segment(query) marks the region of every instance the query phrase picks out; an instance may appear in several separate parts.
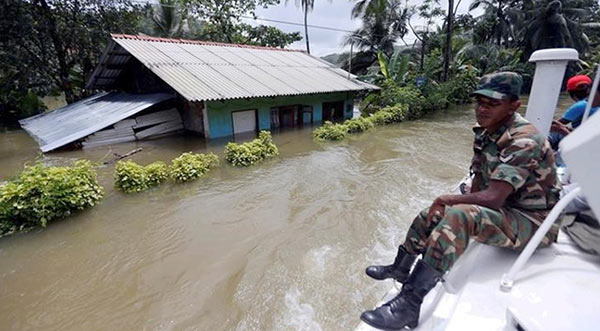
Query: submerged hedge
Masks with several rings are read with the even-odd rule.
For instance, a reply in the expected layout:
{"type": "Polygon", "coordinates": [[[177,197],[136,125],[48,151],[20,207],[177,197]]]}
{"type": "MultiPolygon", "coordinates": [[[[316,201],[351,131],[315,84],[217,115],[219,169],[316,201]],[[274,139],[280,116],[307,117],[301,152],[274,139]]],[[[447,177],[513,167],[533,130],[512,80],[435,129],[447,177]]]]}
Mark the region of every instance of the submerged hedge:
{"type": "Polygon", "coordinates": [[[168,178],[168,170],[166,164],[160,161],[157,161],[144,167],[130,160],[128,161],[118,161],[115,167],[115,174],[114,176],[115,188],[126,193],[139,192],[160,184],[168,178]]]}
{"type": "Polygon", "coordinates": [[[199,178],[219,164],[218,156],[212,153],[206,154],[199,153],[199,154],[188,152],[181,155],[173,160],[169,171],[172,179],[178,182],[188,182],[199,178]]]}
{"type": "Polygon", "coordinates": [[[270,132],[266,131],[261,131],[258,138],[246,143],[240,144],[231,142],[226,145],[225,152],[225,160],[235,166],[249,166],[265,159],[277,156],[279,153],[278,149],[272,140],[270,132]]]}
{"type": "Polygon", "coordinates": [[[384,125],[403,121],[411,116],[408,105],[403,104],[399,104],[394,106],[385,107],[368,118],[364,117],[346,120],[346,121],[340,124],[334,124],[328,121],[325,122],[324,125],[314,130],[313,135],[316,140],[343,140],[346,136],[348,134],[358,133],[366,131],[377,125],[384,125]]]}
{"type": "Polygon", "coordinates": [[[104,194],[103,188],[98,184],[96,171],[94,170],[91,162],[86,160],[80,160],[67,167],[45,167],[41,164],[26,167],[19,176],[0,187],[0,236],[37,226],[45,227],[48,223],[67,216],[78,210],[82,210],[89,207],[95,206],[104,194]]]}
{"type": "Polygon", "coordinates": [[[151,187],[159,185],[164,182],[170,177],[177,182],[185,182],[194,180],[200,177],[219,164],[218,156],[212,153],[206,154],[199,154],[188,152],[172,160],[170,167],[161,161],[154,162],[144,167],[132,161],[119,161],[116,166],[114,178],[115,184],[115,188],[126,193],[141,192],[151,187]]]}

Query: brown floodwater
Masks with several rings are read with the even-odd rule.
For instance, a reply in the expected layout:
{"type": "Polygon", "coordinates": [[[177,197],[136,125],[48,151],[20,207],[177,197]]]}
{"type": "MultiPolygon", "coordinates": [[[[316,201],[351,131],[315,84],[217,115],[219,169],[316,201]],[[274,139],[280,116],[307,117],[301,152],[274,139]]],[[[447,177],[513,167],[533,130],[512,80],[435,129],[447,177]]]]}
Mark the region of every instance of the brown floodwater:
{"type": "MultiPolygon", "coordinates": [[[[36,230],[0,239],[0,326],[4,330],[348,330],[358,324],[360,312],[374,305],[390,286],[391,282],[375,282],[364,275],[364,267],[373,263],[390,262],[414,215],[436,196],[450,190],[466,174],[471,154],[473,106],[436,113],[420,120],[382,127],[360,135],[351,135],[341,143],[318,143],[313,141],[309,128],[274,134],[274,140],[282,153],[279,157],[249,168],[237,168],[224,164],[196,182],[180,185],[171,183],[137,194],[124,194],[112,189],[113,166],[98,167],[99,179],[107,194],[98,206],[36,230]]],[[[20,173],[24,164],[40,160],[51,165],[64,165],[80,157],[100,162],[142,146],[143,151],[130,158],[144,165],[157,160],[168,161],[186,151],[200,152],[213,151],[222,156],[223,142],[206,143],[195,137],[175,137],[152,141],[41,155],[35,142],[23,131],[0,132],[0,182],[20,173]]]]}

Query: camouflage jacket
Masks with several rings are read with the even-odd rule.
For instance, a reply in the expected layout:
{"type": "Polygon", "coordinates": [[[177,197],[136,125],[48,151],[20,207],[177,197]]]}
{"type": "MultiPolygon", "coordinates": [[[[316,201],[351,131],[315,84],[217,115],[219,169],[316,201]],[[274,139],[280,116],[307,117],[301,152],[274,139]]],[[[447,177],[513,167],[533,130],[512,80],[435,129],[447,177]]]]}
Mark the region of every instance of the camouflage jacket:
{"type": "MultiPolygon", "coordinates": [[[[478,181],[480,190],[485,190],[488,186],[490,180],[500,180],[509,183],[514,189],[505,202],[505,207],[515,208],[520,210],[534,212],[526,214],[540,215],[536,212],[548,211],[554,206],[558,199],[558,186],[553,152],[546,138],[530,123],[516,112],[511,119],[507,120],[494,134],[489,134],[484,128],[475,127],[474,153],[471,168],[478,181]]],[[[539,217],[535,217],[538,225],[540,221],[539,217]]]]}

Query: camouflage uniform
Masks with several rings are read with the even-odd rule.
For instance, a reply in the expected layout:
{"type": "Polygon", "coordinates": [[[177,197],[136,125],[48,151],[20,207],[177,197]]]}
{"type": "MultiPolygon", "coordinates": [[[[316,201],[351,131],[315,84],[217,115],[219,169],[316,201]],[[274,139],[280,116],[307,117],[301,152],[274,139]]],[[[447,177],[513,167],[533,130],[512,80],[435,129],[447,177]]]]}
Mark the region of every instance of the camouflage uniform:
{"type": "MultiPolygon", "coordinates": [[[[478,182],[481,191],[488,187],[490,180],[504,181],[512,185],[514,189],[500,209],[496,210],[477,205],[461,204],[446,208],[444,217],[434,217],[433,221],[427,224],[426,219],[429,208],[424,209],[414,220],[408,232],[403,246],[411,254],[422,254],[425,262],[436,269],[444,272],[450,269],[459,256],[463,253],[471,239],[490,245],[515,249],[523,249],[558,199],[558,191],[553,152],[545,137],[539,133],[535,127],[517,113],[492,134],[480,127],[475,127],[474,153],[471,169],[478,182]]],[[[473,93],[497,99],[502,98],[502,87],[498,87],[494,79],[503,79],[510,86],[512,77],[504,77],[502,72],[491,77],[485,77],[480,84],[483,88],[473,93]],[[486,80],[494,86],[494,91],[486,90],[486,80]]],[[[555,240],[558,233],[558,225],[554,225],[546,235],[541,245],[548,245],[555,240]]]]}

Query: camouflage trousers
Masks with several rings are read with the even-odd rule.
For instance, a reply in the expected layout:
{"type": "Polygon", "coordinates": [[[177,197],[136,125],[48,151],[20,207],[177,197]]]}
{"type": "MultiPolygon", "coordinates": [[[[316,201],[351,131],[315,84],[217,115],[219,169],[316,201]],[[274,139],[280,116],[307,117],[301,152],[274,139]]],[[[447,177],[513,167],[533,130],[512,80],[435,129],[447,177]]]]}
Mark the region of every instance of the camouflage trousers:
{"type": "MultiPolygon", "coordinates": [[[[503,208],[496,210],[476,205],[466,204],[461,204],[446,208],[444,217],[437,217],[427,224],[426,219],[429,208],[423,209],[414,220],[408,232],[403,245],[409,254],[423,254],[423,260],[431,266],[443,272],[449,270],[467,247],[470,239],[489,245],[519,250],[523,249],[531,238],[549,211],[525,211],[513,208],[503,208]]],[[[540,246],[546,246],[554,241],[558,233],[558,226],[554,226],[546,235],[540,246]]]]}

